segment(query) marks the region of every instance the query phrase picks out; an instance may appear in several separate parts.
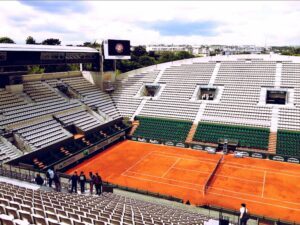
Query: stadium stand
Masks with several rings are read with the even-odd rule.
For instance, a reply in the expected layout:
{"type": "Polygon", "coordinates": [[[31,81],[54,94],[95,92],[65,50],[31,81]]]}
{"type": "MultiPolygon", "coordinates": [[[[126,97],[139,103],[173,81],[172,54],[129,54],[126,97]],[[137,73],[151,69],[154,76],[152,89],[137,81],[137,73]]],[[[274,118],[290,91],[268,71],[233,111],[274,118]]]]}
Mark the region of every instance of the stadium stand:
{"type": "MultiPolygon", "coordinates": [[[[102,130],[102,126],[112,121],[127,117],[132,120],[136,116],[140,121],[132,135],[136,137],[186,143],[186,136],[190,133],[187,143],[198,142],[218,143],[218,139],[223,138],[238,140],[239,146],[247,148],[252,151],[261,150],[270,154],[279,154],[289,156],[299,156],[297,148],[289,149],[295,145],[288,135],[282,136],[282,132],[299,131],[300,123],[300,83],[299,78],[300,60],[294,57],[254,55],[243,56],[223,56],[198,58],[180,63],[172,62],[166,67],[155,66],[148,70],[144,68],[122,80],[117,80],[116,89],[113,93],[109,94],[103,92],[97,87],[78,74],[63,78],[50,79],[24,82],[24,92],[15,94],[3,89],[0,90],[0,128],[6,132],[12,132],[13,137],[18,139],[18,149],[31,151],[44,148],[59,143],[63,146],[65,141],[77,133],[84,134],[85,138],[89,135],[93,139],[97,140],[97,131],[102,130]],[[286,96],[292,100],[292,104],[283,105],[279,107],[260,103],[266,97],[261,94],[263,88],[285,88],[293,91],[286,96]],[[198,87],[222,87],[216,91],[220,96],[219,101],[203,101],[199,99],[194,99],[198,87]],[[158,97],[144,99],[140,92],[146,84],[164,85],[161,93],[158,97]],[[53,124],[48,128],[39,128],[35,134],[30,128],[31,124],[43,124],[40,119],[53,120],[53,124]],[[20,133],[16,127],[30,125],[26,134],[20,133]],[[159,135],[153,131],[157,131],[158,121],[164,123],[166,127],[161,127],[159,135]],[[67,94],[60,89],[59,85],[70,90],[67,94]],[[69,130],[70,126],[76,128],[76,132],[69,130]],[[174,126],[178,121],[182,128],[174,126]]],[[[101,134],[99,138],[105,138],[106,134],[101,134]]],[[[64,157],[68,154],[62,152],[64,157]]]]}
{"type": "Polygon", "coordinates": [[[77,127],[84,132],[85,132],[98,127],[102,125],[104,123],[100,121],[97,118],[86,111],[82,110],[76,110],[67,113],[61,114],[55,116],[59,121],[65,125],[68,125],[73,124],[77,127]]]}
{"type": "Polygon", "coordinates": [[[12,107],[21,106],[27,104],[27,102],[23,99],[15,95],[10,93],[3,89],[0,89],[0,110],[8,109],[8,108],[12,107]]]}
{"type": "Polygon", "coordinates": [[[36,102],[47,101],[56,101],[62,98],[61,95],[60,95],[49,87],[46,82],[37,81],[35,82],[28,82],[24,83],[24,92],[28,95],[29,95],[32,100],[36,102]]]}
{"type": "Polygon", "coordinates": [[[160,97],[156,100],[147,101],[147,102],[141,111],[139,115],[144,116],[171,118],[185,120],[189,120],[193,121],[198,111],[199,107],[201,103],[190,102],[189,100],[192,96],[197,84],[207,84],[209,81],[215,66],[215,62],[211,62],[207,63],[197,63],[189,65],[175,66],[166,69],[163,73],[159,81],[161,83],[165,83],[166,87],[160,97]]]}
{"type": "Polygon", "coordinates": [[[194,138],[195,141],[207,142],[214,143],[218,143],[220,139],[229,139],[237,140],[240,146],[252,148],[267,149],[268,147],[269,129],[263,128],[258,128],[242,126],[226,125],[220,124],[206,123],[202,122],[198,124],[198,126],[194,138]]]}
{"type": "Polygon", "coordinates": [[[138,92],[144,83],[149,83],[154,82],[154,81],[160,71],[155,71],[147,73],[143,73],[132,77],[128,77],[126,80],[122,80],[117,82],[117,89],[112,95],[112,97],[116,105],[122,116],[126,116],[128,117],[132,116],[142,100],[141,98],[133,98],[138,92]],[[130,101],[130,104],[127,103],[130,101]]]}
{"type": "Polygon", "coordinates": [[[77,100],[73,100],[69,101],[61,99],[62,100],[52,101],[46,101],[35,103],[30,103],[25,105],[10,107],[3,110],[2,116],[3,116],[0,120],[0,126],[4,126],[10,124],[11,124],[46,115],[51,114],[65,110],[72,109],[70,108],[75,108],[81,105],[77,100]]]}
{"type": "Polygon", "coordinates": [[[82,97],[81,101],[85,104],[91,107],[95,107],[99,110],[107,115],[112,119],[110,120],[121,118],[121,116],[118,110],[115,106],[110,96],[107,94],[103,92],[98,88],[97,88],[82,77],[77,77],[73,78],[65,78],[61,80],[68,85],[82,97]]]}
{"type": "Polygon", "coordinates": [[[30,124],[26,124],[17,128],[15,128],[14,133],[17,137],[18,140],[21,139],[25,150],[30,151],[34,151],[56,143],[58,143],[64,140],[66,140],[72,137],[73,135],[66,130],[55,120],[51,118],[52,119],[46,119],[42,121],[36,123],[30,124]]]}
{"type": "Polygon", "coordinates": [[[299,157],[300,153],[300,133],[299,131],[285,130],[278,130],[277,147],[277,153],[283,155],[294,156],[299,157]]]}
{"type": "Polygon", "coordinates": [[[50,191],[35,190],[6,183],[0,181],[0,188],[1,192],[0,197],[0,220],[2,224],[9,224],[13,225],[18,224],[26,225],[30,224],[45,225],[45,224],[52,225],[62,224],[73,225],[82,225],[93,224],[97,225],[120,224],[128,225],[159,224],[194,224],[203,225],[204,221],[208,221],[209,217],[181,209],[160,204],[148,202],[112,193],[105,193],[100,196],[77,195],[65,193],[61,193],[50,191]]]}
{"type": "Polygon", "coordinates": [[[241,60],[235,61],[226,61],[222,62],[218,73],[215,82],[216,85],[224,85],[224,89],[222,95],[220,103],[216,104],[208,104],[205,109],[202,121],[218,123],[242,125],[245,126],[255,126],[270,127],[271,115],[271,107],[257,106],[259,100],[260,92],[262,86],[273,86],[275,78],[276,62],[270,61],[259,61],[253,60],[249,62],[241,60]]]}
{"type": "Polygon", "coordinates": [[[0,162],[5,162],[18,157],[23,154],[22,153],[19,149],[18,149],[11,143],[6,139],[4,137],[0,136],[0,162]]]}
{"type": "Polygon", "coordinates": [[[147,138],[158,140],[169,141],[181,142],[184,143],[190,128],[192,124],[192,122],[188,121],[172,120],[170,119],[158,118],[142,117],[140,116],[135,119],[138,120],[140,124],[136,130],[134,134],[134,136],[138,137],[147,138]]]}

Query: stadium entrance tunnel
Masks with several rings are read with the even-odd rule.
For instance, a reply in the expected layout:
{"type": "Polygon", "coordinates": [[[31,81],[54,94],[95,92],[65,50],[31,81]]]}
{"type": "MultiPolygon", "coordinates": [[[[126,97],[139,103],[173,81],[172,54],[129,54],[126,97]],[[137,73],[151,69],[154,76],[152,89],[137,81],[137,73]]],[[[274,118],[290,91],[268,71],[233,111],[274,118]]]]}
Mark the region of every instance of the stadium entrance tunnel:
{"type": "Polygon", "coordinates": [[[135,97],[137,98],[150,99],[157,99],[159,97],[163,90],[165,86],[165,84],[153,83],[145,83],[140,89],[135,97]]]}
{"type": "Polygon", "coordinates": [[[190,101],[198,102],[205,101],[214,102],[216,103],[220,101],[224,86],[220,86],[204,85],[197,85],[193,95],[190,101]]]}

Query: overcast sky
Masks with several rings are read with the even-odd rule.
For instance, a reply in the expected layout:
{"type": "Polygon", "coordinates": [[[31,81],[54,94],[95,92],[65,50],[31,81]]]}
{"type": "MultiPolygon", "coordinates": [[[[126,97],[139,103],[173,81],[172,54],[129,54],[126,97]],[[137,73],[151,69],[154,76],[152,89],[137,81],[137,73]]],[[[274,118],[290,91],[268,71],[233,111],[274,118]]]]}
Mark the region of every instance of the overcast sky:
{"type": "Polygon", "coordinates": [[[31,35],[39,42],[47,38],[59,38],[63,44],[81,44],[86,41],[90,41],[114,38],[131,40],[133,45],[144,44],[157,44],[161,43],[170,44],[253,44],[262,46],[269,45],[300,45],[300,1],[268,1],[264,2],[258,1],[239,2],[235,1],[214,1],[208,2],[200,1],[106,1],[29,1],[0,1],[0,36],[9,36],[19,44],[24,44],[27,36],[31,35]]]}

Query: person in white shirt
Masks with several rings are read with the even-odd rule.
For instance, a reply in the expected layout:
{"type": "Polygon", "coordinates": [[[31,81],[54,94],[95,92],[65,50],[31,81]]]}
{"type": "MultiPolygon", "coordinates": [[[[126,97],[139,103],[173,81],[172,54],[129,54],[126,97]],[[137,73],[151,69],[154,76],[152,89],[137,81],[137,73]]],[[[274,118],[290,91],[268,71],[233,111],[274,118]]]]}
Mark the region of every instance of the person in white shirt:
{"type": "Polygon", "coordinates": [[[50,167],[47,171],[47,176],[49,184],[49,187],[52,187],[52,183],[54,176],[54,172],[50,167]]]}
{"type": "Polygon", "coordinates": [[[247,223],[248,218],[249,220],[248,209],[246,208],[246,204],[244,203],[241,204],[240,213],[240,218],[239,216],[240,220],[240,225],[246,225],[247,223]]]}

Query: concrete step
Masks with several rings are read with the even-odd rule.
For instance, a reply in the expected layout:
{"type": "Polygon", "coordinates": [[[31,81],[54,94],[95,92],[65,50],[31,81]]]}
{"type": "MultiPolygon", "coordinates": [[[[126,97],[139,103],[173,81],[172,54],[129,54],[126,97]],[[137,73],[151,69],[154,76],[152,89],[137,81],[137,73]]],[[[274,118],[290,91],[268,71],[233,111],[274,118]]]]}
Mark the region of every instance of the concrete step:
{"type": "Polygon", "coordinates": [[[269,141],[268,152],[274,154],[276,154],[277,140],[277,132],[271,132],[269,136],[269,141]]]}
{"type": "Polygon", "coordinates": [[[138,128],[139,124],[139,121],[136,120],[132,122],[132,127],[129,133],[129,136],[132,136],[137,128],[138,128]]]}
{"type": "Polygon", "coordinates": [[[193,138],[195,134],[198,124],[193,124],[188,134],[186,139],[186,143],[191,143],[193,140],[193,138]]]}

